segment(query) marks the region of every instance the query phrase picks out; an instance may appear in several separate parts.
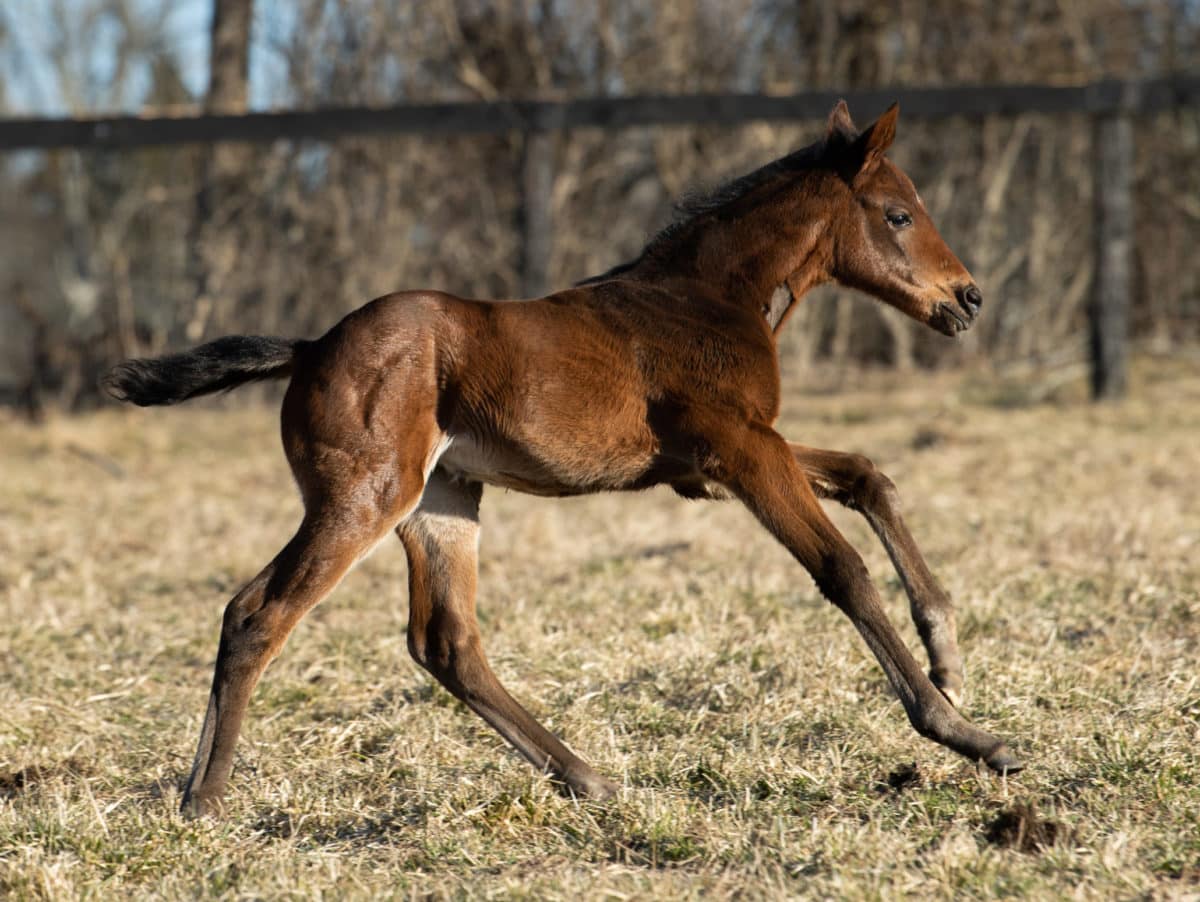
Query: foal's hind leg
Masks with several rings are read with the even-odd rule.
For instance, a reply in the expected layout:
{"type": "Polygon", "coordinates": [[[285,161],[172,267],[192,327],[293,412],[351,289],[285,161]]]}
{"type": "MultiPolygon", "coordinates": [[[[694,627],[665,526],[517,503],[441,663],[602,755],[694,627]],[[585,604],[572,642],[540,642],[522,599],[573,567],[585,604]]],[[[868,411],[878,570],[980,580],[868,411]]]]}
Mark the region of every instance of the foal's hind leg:
{"type": "Polygon", "coordinates": [[[232,765],[234,747],[251,694],[267,665],[279,653],[291,631],[305,613],[327,596],[352,566],[394,527],[396,522],[416,504],[421,494],[424,447],[415,465],[397,467],[389,492],[363,491],[366,475],[339,490],[315,493],[299,531],[269,565],[230,602],[225,611],[211,693],[193,769],[184,790],[181,809],[188,815],[218,814],[232,765]]]}
{"type": "Polygon", "coordinates": [[[483,651],[475,610],[478,534],[478,510],[482,487],[479,483],[452,483],[442,471],[435,471],[428,481],[419,508],[401,522],[396,530],[407,552],[409,564],[410,612],[407,641],[413,658],[451,692],[485,720],[538,769],[548,772],[578,796],[604,798],[618,788],[570,751],[511,697],[491,670],[483,651]]]}
{"type": "Polygon", "coordinates": [[[950,598],[928,568],[899,511],[898,496],[893,482],[877,469],[869,459],[860,455],[815,449],[789,442],[793,456],[820,496],[834,500],[862,513],[886,549],[909,597],[911,614],[930,659],[932,681],[955,706],[960,706],[963,697],[964,673],[957,641],[955,614],[950,598]]]}
{"type": "Polygon", "coordinates": [[[278,655],[295,624],[333,589],[360,556],[392,526],[388,522],[372,536],[368,533],[342,534],[307,517],[297,534],[271,563],[233,598],[225,610],[211,693],[193,768],[185,788],[181,808],[187,815],[217,814],[232,767],[234,747],[251,694],[267,665],[278,655]]]}

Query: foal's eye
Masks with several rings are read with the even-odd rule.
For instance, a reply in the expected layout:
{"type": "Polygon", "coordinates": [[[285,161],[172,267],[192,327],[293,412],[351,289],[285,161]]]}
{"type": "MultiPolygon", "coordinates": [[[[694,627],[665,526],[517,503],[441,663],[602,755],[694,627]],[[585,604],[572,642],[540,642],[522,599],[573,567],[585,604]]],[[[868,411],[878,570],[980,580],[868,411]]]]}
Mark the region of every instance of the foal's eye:
{"type": "Polygon", "coordinates": [[[907,228],[913,224],[912,218],[907,212],[897,210],[893,211],[889,211],[885,214],[885,218],[889,225],[896,229],[907,228]]]}

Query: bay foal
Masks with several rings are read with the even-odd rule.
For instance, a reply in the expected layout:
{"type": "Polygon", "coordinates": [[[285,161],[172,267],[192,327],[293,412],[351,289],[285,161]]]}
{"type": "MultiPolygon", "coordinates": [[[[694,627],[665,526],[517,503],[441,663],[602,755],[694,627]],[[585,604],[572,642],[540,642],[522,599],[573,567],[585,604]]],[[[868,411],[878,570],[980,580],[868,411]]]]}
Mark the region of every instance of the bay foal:
{"type": "Polygon", "coordinates": [[[876,656],[917,732],[1001,773],[1020,768],[1007,746],[958,714],[964,680],[952,608],[899,516],[894,485],[863,457],[791,444],[772,428],[781,407],[776,335],[806,290],[831,279],[867,292],[949,336],[969,327],[981,309],[981,292],[938,234],[909,178],[885,157],[898,120],[895,106],[860,133],[839,102],[821,141],[763,167],[690,206],[631,262],[546,298],[515,302],[474,301],[432,291],[401,292],[378,299],[351,313],[317,341],[228,336],[182,354],[122,363],[107,380],[114,396],[141,405],[170,404],[258,379],[291,377],[282,406],[282,440],[306,510],[295,537],[226,607],[209,703],[182,807],[189,813],[219,813],[236,740],[253,688],[298,621],[377,543],[395,530],[408,556],[410,600],[408,645],[414,659],[533,763],[579,796],[604,797],[616,788],[537,722],[500,684],[485,658],[475,613],[479,509],[483,483],[546,496],[642,489],[665,483],[687,498],[737,497],[808,571],[823,594],[849,617],[876,656]],[[830,498],[864,513],[899,573],[932,668],[927,676],[889,622],[862,560],[824,514],[817,498],[830,498]]]}

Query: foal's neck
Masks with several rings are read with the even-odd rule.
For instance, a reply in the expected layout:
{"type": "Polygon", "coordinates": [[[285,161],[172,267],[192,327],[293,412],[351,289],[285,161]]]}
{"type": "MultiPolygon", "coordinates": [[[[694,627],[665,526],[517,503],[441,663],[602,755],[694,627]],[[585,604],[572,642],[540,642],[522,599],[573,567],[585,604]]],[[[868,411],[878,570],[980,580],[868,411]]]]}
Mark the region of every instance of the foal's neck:
{"type": "Polygon", "coordinates": [[[728,302],[751,308],[765,317],[773,331],[777,331],[794,305],[808,290],[832,278],[833,242],[830,224],[834,209],[820,182],[821,173],[807,172],[794,176],[795,183],[778,188],[757,205],[735,217],[699,222],[688,244],[687,267],[696,277],[716,288],[728,302]]]}

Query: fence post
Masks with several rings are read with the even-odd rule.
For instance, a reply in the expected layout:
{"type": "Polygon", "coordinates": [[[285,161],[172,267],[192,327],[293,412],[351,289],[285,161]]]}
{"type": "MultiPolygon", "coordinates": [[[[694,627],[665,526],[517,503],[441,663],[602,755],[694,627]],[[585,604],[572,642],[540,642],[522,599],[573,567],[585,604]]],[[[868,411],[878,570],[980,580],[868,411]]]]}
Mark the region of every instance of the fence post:
{"type": "Polygon", "coordinates": [[[553,237],[552,196],[554,179],[553,132],[541,129],[530,129],[524,133],[522,159],[521,210],[522,241],[521,250],[521,290],[524,297],[540,297],[548,291],[549,268],[553,237]]]}
{"type": "Polygon", "coordinates": [[[1127,347],[1132,285],[1132,253],[1134,225],[1133,190],[1134,139],[1132,118],[1123,110],[1097,116],[1093,130],[1094,163],[1094,210],[1095,258],[1091,304],[1089,308],[1091,356],[1091,387],[1094,400],[1116,399],[1124,396],[1127,386],[1127,347]]]}

